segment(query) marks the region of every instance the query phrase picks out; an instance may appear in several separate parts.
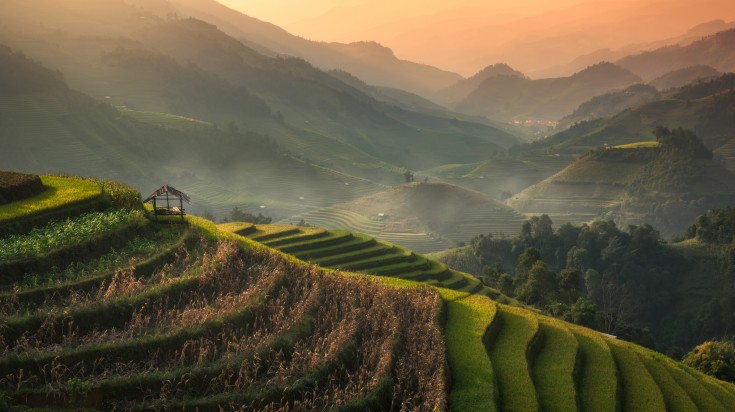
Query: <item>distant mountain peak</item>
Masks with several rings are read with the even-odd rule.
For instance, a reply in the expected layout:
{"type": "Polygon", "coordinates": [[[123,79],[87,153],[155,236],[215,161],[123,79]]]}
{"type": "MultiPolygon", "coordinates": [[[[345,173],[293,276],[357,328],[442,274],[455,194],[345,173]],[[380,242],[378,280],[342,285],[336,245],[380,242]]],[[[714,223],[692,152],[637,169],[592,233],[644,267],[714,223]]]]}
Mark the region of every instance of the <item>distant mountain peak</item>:
{"type": "Polygon", "coordinates": [[[347,45],[350,49],[354,50],[358,50],[363,53],[371,55],[375,57],[390,58],[396,58],[393,50],[377,42],[373,41],[361,41],[357,42],[352,42],[347,45]]]}
{"type": "Polygon", "coordinates": [[[474,79],[478,79],[483,80],[490,77],[503,76],[507,76],[520,77],[524,78],[526,77],[523,73],[519,71],[514,69],[505,63],[495,63],[497,64],[490,65],[484,68],[467,80],[474,79]]]}
{"type": "Polygon", "coordinates": [[[638,82],[643,81],[640,77],[629,70],[610,62],[603,61],[590,66],[574,74],[572,78],[587,80],[591,80],[611,77],[622,78],[626,78],[638,82]]]}

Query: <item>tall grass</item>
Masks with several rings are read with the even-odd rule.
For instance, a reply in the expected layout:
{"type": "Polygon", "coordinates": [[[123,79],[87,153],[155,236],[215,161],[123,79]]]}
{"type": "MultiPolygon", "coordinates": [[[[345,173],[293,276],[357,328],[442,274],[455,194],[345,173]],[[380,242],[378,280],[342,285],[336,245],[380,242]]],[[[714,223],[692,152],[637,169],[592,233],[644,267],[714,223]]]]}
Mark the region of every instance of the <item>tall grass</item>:
{"type": "Polygon", "coordinates": [[[160,273],[143,279],[123,271],[93,293],[73,299],[63,309],[50,306],[48,314],[31,323],[16,317],[11,330],[27,323],[27,331],[9,340],[8,330],[1,331],[0,385],[20,397],[34,393],[68,404],[75,390],[68,382],[89,382],[92,389],[106,392],[106,408],[153,410],[163,407],[187,410],[249,409],[267,410],[332,409],[444,410],[447,404],[445,358],[440,323],[441,299],[433,289],[397,289],[352,276],[329,275],[265,249],[244,249],[235,241],[219,239],[211,247],[205,244],[162,269],[160,273]],[[98,319],[92,328],[85,319],[98,319]]]}

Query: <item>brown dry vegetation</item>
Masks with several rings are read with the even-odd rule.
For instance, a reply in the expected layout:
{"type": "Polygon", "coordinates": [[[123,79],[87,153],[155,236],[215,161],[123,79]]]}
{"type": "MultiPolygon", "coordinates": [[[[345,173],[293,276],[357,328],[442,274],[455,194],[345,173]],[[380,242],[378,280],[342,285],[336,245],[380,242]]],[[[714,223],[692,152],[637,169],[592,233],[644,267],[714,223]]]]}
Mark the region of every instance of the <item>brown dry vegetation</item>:
{"type": "Polygon", "coordinates": [[[144,410],[171,408],[186,410],[252,409],[269,410],[330,409],[429,410],[446,408],[445,357],[440,321],[442,306],[438,293],[430,288],[400,289],[382,286],[361,277],[323,274],[319,269],[290,262],[273,252],[244,249],[232,240],[200,241],[149,277],[136,276],[133,270],[120,271],[95,290],[41,303],[31,311],[9,298],[1,302],[3,313],[0,341],[0,390],[10,395],[13,403],[51,406],[55,405],[144,410]],[[82,396],[73,384],[84,382],[82,396]]]}

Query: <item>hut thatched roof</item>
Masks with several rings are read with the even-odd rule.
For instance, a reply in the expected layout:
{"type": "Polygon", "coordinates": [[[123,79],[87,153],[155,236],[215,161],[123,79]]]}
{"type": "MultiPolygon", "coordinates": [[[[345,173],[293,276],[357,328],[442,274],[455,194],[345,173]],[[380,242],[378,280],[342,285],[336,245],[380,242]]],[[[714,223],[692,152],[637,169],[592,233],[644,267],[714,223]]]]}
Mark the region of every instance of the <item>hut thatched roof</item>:
{"type": "Polygon", "coordinates": [[[146,203],[153,200],[153,199],[166,194],[170,194],[176,197],[176,198],[180,198],[184,200],[188,203],[190,203],[190,199],[188,195],[168,185],[164,185],[151,194],[148,198],[147,198],[142,202],[146,203]]]}

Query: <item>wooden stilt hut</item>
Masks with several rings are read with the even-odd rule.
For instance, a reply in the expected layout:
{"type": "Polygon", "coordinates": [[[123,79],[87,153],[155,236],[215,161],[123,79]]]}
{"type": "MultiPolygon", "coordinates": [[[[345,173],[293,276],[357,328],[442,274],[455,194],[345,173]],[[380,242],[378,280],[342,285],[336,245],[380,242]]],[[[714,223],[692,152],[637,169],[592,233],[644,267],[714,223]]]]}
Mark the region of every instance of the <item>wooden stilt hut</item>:
{"type": "Polygon", "coordinates": [[[183,206],[184,201],[190,204],[190,199],[188,195],[168,185],[164,185],[151,194],[148,198],[144,200],[144,203],[152,203],[154,216],[155,220],[158,221],[158,215],[177,215],[181,217],[181,221],[184,221],[185,210],[183,206]],[[178,205],[176,205],[176,200],[178,200],[178,205]]]}

